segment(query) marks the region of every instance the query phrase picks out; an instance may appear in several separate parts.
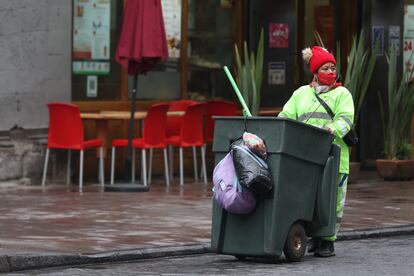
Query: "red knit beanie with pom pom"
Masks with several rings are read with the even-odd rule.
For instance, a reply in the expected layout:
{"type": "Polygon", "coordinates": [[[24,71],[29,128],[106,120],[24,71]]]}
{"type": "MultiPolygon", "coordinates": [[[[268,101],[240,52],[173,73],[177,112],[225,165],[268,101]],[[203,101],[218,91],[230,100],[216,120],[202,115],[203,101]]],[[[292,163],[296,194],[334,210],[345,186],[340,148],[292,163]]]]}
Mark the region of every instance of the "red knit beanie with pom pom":
{"type": "Polygon", "coordinates": [[[307,48],[303,50],[302,51],[303,59],[309,63],[310,63],[310,69],[312,73],[314,73],[324,64],[328,62],[331,62],[336,65],[336,61],[333,55],[330,53],[324,48],[317,46],[315,46],[311,48],[313,49],[307,48]]]}

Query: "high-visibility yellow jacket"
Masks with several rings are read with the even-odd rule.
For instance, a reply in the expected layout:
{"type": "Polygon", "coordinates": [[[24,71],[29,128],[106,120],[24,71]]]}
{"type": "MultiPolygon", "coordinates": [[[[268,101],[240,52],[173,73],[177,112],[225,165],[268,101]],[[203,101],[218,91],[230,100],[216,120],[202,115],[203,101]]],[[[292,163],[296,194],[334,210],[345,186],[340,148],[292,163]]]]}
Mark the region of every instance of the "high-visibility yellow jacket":
{"type": "Polygon", "coordinates": [[[319,93],[320,98],[325,101],[335,115],[332,121],[331,117],[315,96],[315,89],[309,85],[305,85],[296,90],[288,101],[284,106],[282,111],[279,115],[279,117],[285,117],[297,120],[314,126],[321,127],[325,126],[331,129],[336,136],[333,143],[339,145],[341,149],[340,164],[339,172],[349,174],[349,148],[344,142],[342,138],[352,128],[354,117],[354,105],[352,96],[348,90],[345,87],[341,86],[327,92],[319,93]]]}

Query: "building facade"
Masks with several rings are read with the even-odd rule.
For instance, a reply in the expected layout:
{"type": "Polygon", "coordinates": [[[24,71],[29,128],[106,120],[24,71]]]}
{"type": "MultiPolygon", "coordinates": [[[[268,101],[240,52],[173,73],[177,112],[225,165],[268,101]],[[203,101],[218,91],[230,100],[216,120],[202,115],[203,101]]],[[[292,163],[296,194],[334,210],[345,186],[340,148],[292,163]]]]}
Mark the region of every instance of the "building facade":
{"type": "MultiPolygon", "coordinates": [[[[329,49],[336,51],[336,41],[340,42],[342,64],[344,69],[351,44],[352,37],[364,28],[367,42],[372,43],[373,31],[382,30],[383,42],[382,47],[385,52],[389,46],[390,26],[399,26],[399,37],[395,38],[402,46],[404,5],[414,4],[409,1],[361,0],[298,0],[294,1],[252,0],[164,0],[163,5],[172,57],[144,76],[140,76],[137,109],[145,109],[154,102],[184,98],[200,99],[221,98],[236,100],[221,68],[234,62],[233,50],[235,44],[241,48],[245,39],[250,49],[255,49],[261,28],[265,33],[265,52],[263,76],[262,107],[271,108],[283,106],[294,90],[310,80],[300,54],[302,48],[316,44],[313,36],[316,29],[329,49]]],[[[85,112],[94,112],[102,110],[128,110],[131,79],[113,59],[122,22],[122,14],[125,2],[120,0],[39,0],[33,1],[17,0],[0,2],[0,81],[1,85],[0,158],[0,180],[19,179],[38,185],[43,164],[44,146],[47,136],[48,116],[46,104],[53,101],[74,102],[85,112]],[[82,55],[82,31],[80,27],[87,12],[81,9],[83,5],[95,3],[103,7],[101,12],[106,14],[101,29],[99,24],[94,25],[97,31],[102,30],[99,42],[107,40],[107,53],[100,56],[96,54],[82,55]],[[104,64],[109,70],[81,70],[82,66],[98,66],[104,64]],[[89,82],[96,82],[97,89],[90,89],[89,82]]],[[[357,150],[357,155],[363,166],[372,167],[375,159],[381,156],[382,145],[378,103],[377,90],[385,91],[387,70],[385,54],[377,57],[377,63],[361,116],[359,132],[362,141],[357,150]]],[[[116,122],[111,125],[111,132],[119,136],[126,135],[126,123],[116,122]]],[[[93,137],[95,130],[93,122],[85,122],[87,135],[93,137]]],[[[57,162],[54,174],[59,174],[64,165],[57,162]]],[[[64,156],[57,152],[56,159],[64,156]]],[[[88,158],[94,158],[94,152],[88,158]]]]}
{"type": "Polygon", "coordinates": [[[46,102],[55,101],[71,101],[71,20],[72,2],[67,0],[46,0],[32,1],[18,0],[16,1],[1,1],[0,6],[0,105],[0,180],[19,179],[32,183],[31,179],[38,179],[42,167],[44,150],[43,146],[48,124],[48,116],[46,102]]]}

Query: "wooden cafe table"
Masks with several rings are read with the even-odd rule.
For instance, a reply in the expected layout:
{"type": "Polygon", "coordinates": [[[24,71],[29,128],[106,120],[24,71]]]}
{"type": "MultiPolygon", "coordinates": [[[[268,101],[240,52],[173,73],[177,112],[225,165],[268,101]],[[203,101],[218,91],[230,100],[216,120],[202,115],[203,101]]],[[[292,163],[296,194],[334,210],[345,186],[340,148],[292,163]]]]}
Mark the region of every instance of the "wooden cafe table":
{"type": "MultiPolygon", "coordinates": [[[[130,111],[102,111],[98,113],[80,113],[82,120],[94,120],[96,124],[97,136],[103,142],[104,146],[104,159],[106,156],[107,149],[111,147],[111,142],[108,137],[108,129],[109,121],[114,120],[130,120],[130,111]]],[[[281,111],[282,107],[274,107],[272,108],[262,108],[259,113],[260,116],[275,116],[281,111]]],[[[143,120],[147,115],[147,111],[135,111],[134,116],[135,120],[143,120]]],[[[166,116],[180,116],[184,115],[185,111],[169,111],[166,116]]],[[[99,156],[99,153],[96,154],[99,156]]]]}
{"type": "MultiPolygon", "coordinates": [[[[98,113],[81,113],[80,115],[82,120],[92,120],[96,122],[96,126],[97,136],[103,142],[104,148],[104,158],[106,157],[106,153],[111,144],[108,137],[108,127],[109,121],[114,120],[129,120],[131,115],[130,111],[102,111],[98,113]]],[[[147,111],[135,111],[134,116],[135,120],[140,120],[144,119],[147,115],[147,111]]],[[[166,116],[180,116],[184,115],[184,111],[169,111],[166,116]]]]}

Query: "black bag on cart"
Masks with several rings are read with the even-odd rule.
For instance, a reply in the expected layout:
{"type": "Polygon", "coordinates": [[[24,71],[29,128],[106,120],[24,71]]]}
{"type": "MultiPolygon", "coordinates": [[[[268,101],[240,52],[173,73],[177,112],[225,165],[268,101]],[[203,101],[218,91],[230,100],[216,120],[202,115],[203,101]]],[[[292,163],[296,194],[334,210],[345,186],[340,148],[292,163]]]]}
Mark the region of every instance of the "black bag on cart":
{"type": "Polygon", "coordinates": [[[231,147],[233,156],[233,161],[236,173],[240,184],[246,187],[255,193],[260,196],[269,196],[269,195],[273,188],[273,182],[271,174],[268,166],[265,160],[262,159],[246,146],[243,144],[243,139],[239,139],[232,143],[231,147]]]}

